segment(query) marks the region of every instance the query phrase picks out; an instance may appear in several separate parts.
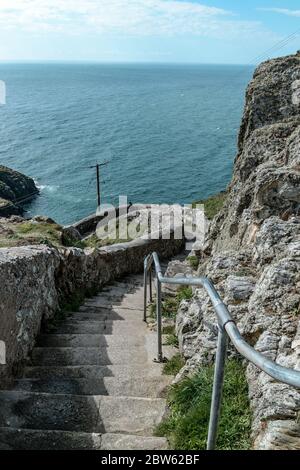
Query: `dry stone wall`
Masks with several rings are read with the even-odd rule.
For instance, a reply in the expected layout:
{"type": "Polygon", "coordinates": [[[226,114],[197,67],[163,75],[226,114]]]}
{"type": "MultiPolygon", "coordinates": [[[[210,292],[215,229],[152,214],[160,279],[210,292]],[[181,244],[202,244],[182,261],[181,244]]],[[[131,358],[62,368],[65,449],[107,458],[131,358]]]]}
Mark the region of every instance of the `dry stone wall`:
{"type": "Polygon", "coordinates": [[[139,239],[127,243],[96,249],[84,250],[73,248],[59,250],[42,245],[0,249],[0,341],[4,341],[6,346],[6,365],[0,365],[0,388],[6,386],[13,376],[22,370],[22,366],[28,357],[32,349],[43,322],[53,318],[64,301],[69,300],[79,291],[84,292],[92,288],[99,289],[108,282],[127,274],[140,272],[143,268],[144,257],[152,251],[157,251],[162,258],[168,258],[182,250],[184,240],[169,240],[160,239],[156,240],[139,239]]]}

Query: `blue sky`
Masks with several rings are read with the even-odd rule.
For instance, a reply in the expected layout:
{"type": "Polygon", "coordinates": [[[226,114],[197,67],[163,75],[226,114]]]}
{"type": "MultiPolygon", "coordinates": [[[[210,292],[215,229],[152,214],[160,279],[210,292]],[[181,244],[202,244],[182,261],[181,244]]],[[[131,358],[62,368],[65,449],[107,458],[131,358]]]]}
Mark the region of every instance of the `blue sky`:
{"type": "Polygon", "coordinates": [[[218,63],[255,63],[260,60],[253,60],[258,56],[265,58],[292,53],[300,48],[300,0],[294,0],[46,0],[0,0],[0,61],[44,60],[126,62],[218,63]],[[264,53],[298,29],[297,35],[283,49],[275,48],[269,53],[264,53]]]}

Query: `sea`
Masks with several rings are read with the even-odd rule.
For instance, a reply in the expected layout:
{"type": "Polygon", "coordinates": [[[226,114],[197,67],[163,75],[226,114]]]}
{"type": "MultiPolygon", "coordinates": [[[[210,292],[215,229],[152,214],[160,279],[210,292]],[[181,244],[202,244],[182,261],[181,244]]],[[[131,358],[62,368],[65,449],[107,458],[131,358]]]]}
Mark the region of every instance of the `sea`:
{"type": "Polygon", "coordinates": [[[69,224],[94,212],[97,206],[96,175],[95,164],[109,162],[100,171],[101,202],[117,204],[120,196],[126,196],[131,203],[172,203],[189,204],[224,190],[230,180],[237,149],[237,140],[247,85],[253,74],[252,66],[209,65],[54,63],[1,63],[0,68],[0,79],[6,82],[7,104],[0,107],[0,163],[33,177],[40,189],[40,196],[25,207],[27,217],[42,214],[54,218],[58,223],[69,224]]]}

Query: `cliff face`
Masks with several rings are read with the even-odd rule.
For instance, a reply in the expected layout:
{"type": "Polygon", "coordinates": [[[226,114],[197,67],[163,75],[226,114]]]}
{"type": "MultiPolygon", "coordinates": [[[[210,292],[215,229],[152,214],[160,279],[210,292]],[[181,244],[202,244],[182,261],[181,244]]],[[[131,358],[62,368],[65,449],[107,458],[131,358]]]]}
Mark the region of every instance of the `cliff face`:
{"type": "Polygon", "coordinates": [[[233,178],[229,190],[229,196],[224,209],[216,219],[210,234],[210,246],[216,251],[225,247],[245,246],[255,238],[255,234],[265,220],[272,216],[277,216],[286,221],[293,215],[298,215],[300,208],[300,94],[300,53],[299,55],[273,60],[262,64],[256,71],[247,91],[245,109],[239,137],[239,151],[236,159],[233,178]]]}
{"type": "Polygon", "coordinates": [[[21,201],[26,198],[31,197],[38,193],[38,190],[32,178],[30,178],[16,171],[10,169],[4,166],[0,165],[0,216],[7,216],[13,214],[19,214],[22,212],[20,208],[17,203],[21,201]]]}
{"type": "MultiPolygon", "coordinates": [[[[299,368],[300,342],[300,54],[269,61],[258,67],[247,91],[246,104],[239,139],[239,150],[236,158],[233,178],[228,190],[228,197],[223,209],[212,223],[203,252],[199,273],[211,278],[235,319],[244,337],[259,351],[282,365],[299,368]]],[[[254,447],[262,449],[300,449],[300,393],[288,386],[277,383],[250,364],[247,369],[247,377],[253,414],[253,435],[254,447]]],[[[188,361],[183,373],[189,372],[200,364],[213,361],[216,347],[216,318],[206,294],[200,289],[195,291],[192,302],[182,304],[177,320],[177,328],[181,350],[188,361]]]]}

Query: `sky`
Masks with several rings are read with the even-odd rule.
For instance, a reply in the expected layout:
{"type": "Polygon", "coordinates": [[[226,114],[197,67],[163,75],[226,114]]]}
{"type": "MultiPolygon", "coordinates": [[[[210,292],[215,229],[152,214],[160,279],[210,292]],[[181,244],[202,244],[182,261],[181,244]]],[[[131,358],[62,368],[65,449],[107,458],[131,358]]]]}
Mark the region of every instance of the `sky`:
{"type": "Polygon", "coordinates": [[[0,61],[88,61],[113,62],[203,63],[255,64],[267,58],[296,52],[300,47],[300,0],[0,0],[0,61]],[[285,38],[293,34],[290,41],[285,42],[285,38]]]}

